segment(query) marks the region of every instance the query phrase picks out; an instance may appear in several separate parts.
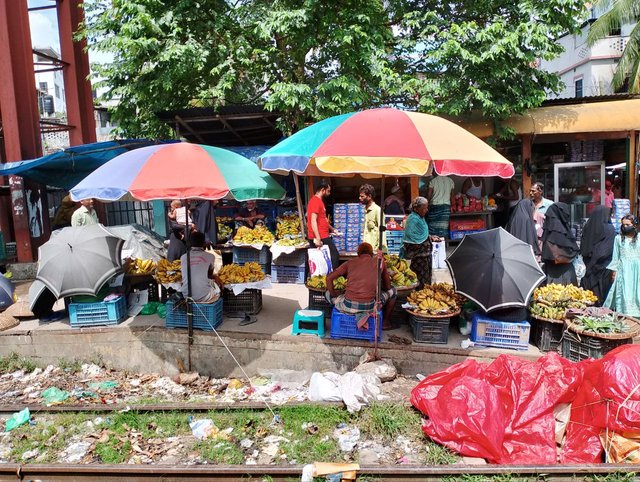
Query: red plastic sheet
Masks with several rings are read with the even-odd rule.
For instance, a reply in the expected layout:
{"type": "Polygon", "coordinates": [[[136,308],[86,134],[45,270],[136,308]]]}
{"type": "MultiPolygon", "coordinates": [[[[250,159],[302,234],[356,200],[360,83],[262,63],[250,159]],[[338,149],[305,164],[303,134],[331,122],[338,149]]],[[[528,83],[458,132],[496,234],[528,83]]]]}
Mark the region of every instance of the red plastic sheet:
{"type": "Polygon", "coordinates": [[[610,352],[602,359],[573,363],[552,352],[533,362],[509,355],[502,355],[487,365],[468,360],[426,378],[415,387],[411,394],[411,403],[426,416],[422,427],[425,434],[435,441],[463,455],[484,458],[493,463],[506,464],[554,464],[559,460],[563,463],[598,463],[602,461],[603,451],[599,435],[604,431],[614,431],[620,433],[640,433],[640,345],[624,345],[610,352]],[[554,407],[562,403],[571,403],[571,414],[562,451],[558,457],[555,439],[554,407]]]}

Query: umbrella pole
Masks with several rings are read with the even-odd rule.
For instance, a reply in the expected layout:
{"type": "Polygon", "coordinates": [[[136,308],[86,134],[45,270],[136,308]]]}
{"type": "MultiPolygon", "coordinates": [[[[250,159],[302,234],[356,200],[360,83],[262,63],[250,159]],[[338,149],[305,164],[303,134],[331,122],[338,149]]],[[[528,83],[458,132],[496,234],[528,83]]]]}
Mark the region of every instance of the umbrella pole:
{"type": "Polygon", "coordinates": [[[188,328],[188,369],[190,373],[192,369],[191,348],[193,341],[193,308],[191,299],[192,295],[191,272],[190,258],[191,246],[191,239],[190,235],[188,209],[187,208],[189,200],[188,199],[183,201],[184,209],[187,209],[187,214],[185,222],[185,235],[186,251],[187,269],[183,276],[186,274],[187,278],[187,295],[186,304],[188,328]]]}
{"type": "Polygon", "coordinates": [[[306,230],[306,226],[304,222],[301,196],[298,175],[293,171],[293,177],[296,193],[296,199],[299,219],[301,226],[301,233],[306,240],[307,235],[306,230]]]}
{"type": "Polygon", "coordinates": [[[382,285],[382,275],[383,259],[382,255],[383,241],[383,233],[385,229],[383,205],[384,205],[385,191],[385,177],[382,175],[381,182],[381,193],[380,214],[378,240],[379,242],[377,256],[378,256],[377,263],[377,278],[376,300],[374,310],[375,329],[374,336],[374,349],[373,358],[374,360],[378,359],[377,355],[378,341],[378,328],[382,322],[378,315],[379,311],[378,308],[380,304],[382,285]]]}

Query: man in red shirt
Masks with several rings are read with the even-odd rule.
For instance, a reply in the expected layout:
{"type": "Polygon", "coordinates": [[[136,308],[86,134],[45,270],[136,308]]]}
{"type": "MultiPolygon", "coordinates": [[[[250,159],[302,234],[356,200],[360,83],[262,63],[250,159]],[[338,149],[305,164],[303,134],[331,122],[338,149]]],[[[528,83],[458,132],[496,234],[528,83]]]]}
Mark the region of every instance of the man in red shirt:
{"type": "Polygon", "coordinates": [[[339,255],[330,234],[337,231],[328,223],[324,201],[331,193],[331,187],[327,182],[322,182],[318,187],[314,195],[310,200],[307,207],[307,228],[310,247],[320,247],[326,244],[329,248],[332,266],[333,270],[337,268],[339,264],[339,255]]]}
{"type": "MultiPolygon", "coordinates": [[[[358,246],[357,257],[343,264],[327,275],[326,280],[327,287],[330,297],[329,301],[341,312],[356,315],[357,324],[359,329],[367,329],[366,325],[368,317],[373,313],[375,302],[378,280],[378,260],[373,254],[373,247],[368,243],[363,243],[358,246]],[[335,290],[333,281],[340,276],[347,277],[347,286],[344,294],[340,295],[335,290]]],[[[396,297],[396,290],[392,287],[386,264],[382,260],[382,279],[380,299],[384,306],[382,329],[392,329],[390,318],[395,305],[396,297]]]]}

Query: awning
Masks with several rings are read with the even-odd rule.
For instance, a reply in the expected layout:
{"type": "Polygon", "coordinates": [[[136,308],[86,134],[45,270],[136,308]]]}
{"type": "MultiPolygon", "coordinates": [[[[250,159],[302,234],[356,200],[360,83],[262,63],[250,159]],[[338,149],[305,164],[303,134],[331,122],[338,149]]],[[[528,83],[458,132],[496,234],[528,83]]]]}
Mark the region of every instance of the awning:
{"type": "Polygon", "coordinates": [[[0,176],[18,175],[35,182],[68,190],[77,184],[94,170],[114,157],[128,151],[156,143],[157,142],[141,139],[109,141],[75,146],[36,159],[0,164],[0,176]]]}
{"type": "MultiPolygon", "coordinates": [[[[514,129],[517,135],[530,134],[538,135],[553,134],[565,134],[607,132],[620,132],[640,130],[640,99],[628,99],[622,100],[564,105],[553,105],[533,109],[522,115],[512,116],[505,121],[504,126],[514,129]]],[[[485,138],[494,134],[493,124],[482,120],[460,121],[460,125],[479,137],[485,138]]]]}

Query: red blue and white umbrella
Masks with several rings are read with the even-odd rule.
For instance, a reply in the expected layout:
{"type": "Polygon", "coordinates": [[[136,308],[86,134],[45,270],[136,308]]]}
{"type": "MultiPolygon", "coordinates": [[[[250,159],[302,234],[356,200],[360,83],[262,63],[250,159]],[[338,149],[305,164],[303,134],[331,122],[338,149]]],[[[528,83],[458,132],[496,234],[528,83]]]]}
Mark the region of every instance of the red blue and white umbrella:
{"type": "Polygon", "coordinates": [[[256,199],[281,199],[285,194],[284,189],[267,173],[262,171],[250,160],[229,150],[210,146],[186,143],[176,143],[144,147],[119,155],[97,169],[69,191],[73,200],[92,198],[107,201],[136,199],[142,201],[165,199],[201,199],[212,200],[230,198],[240,201],[256,199]]]}
{"type": "Polygon", "coordinates": [[[423,176],[429,173],[432,166],[438,174],[444,175],[513,177],[514,171],[512,163],[483,141],[456,124],[440,117],[390,108],[379,108],[335,116],[316,123],[292,135],[264,153],[260,158],[259,164],[263,170],[270,172],[293,172],[300,175],[335,175],[360,174],[366,177],[393,176],[423,176]]]}

